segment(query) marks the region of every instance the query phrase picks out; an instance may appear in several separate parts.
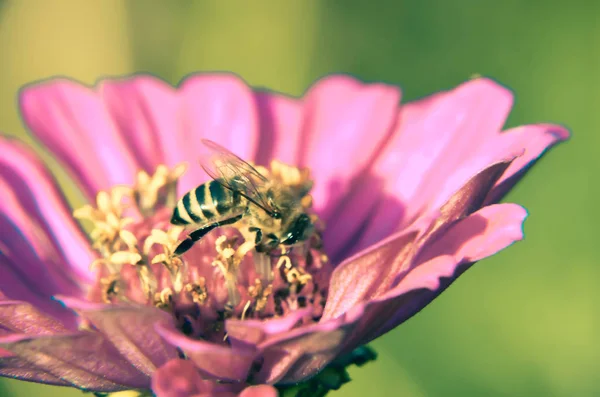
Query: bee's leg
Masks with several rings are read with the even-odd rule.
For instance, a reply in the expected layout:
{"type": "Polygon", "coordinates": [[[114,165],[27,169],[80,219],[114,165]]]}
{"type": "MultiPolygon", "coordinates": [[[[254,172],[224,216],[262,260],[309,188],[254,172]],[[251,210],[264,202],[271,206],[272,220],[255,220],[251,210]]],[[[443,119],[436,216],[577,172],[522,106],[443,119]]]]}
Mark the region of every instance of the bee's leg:
{"type": "Polygon", "coordinates": [[[271,233],[266,236],[271,240],[268,242],[269,248],[269,250],[272,250],[277,247],[280,243],[280,241],[276,234],[271,233]]]}
{"type": "Polygon", "coordinates": [[[247,229],[251,232],[255,232],[256,233],[255,240],[255,245],[258,246],[262,241],[263,234],[261,229],[257,227],[250,227],[247,229]]]}
{"type": "Polygon", "coordinates": [[[232,224],[238,221],[243,217],[240,215],[235,217],[212,223],[190,233],[186,239],[180,242],[173,254],[177,256],[181,255],[187,251],[198,241],[211,231],[218,227],[232,224]]]}
{"type": "MultiPolygon", "coordinates": [[[[259,245],[257,244],[256,250],[259,252],[267,253],[271,251],[277,247],[279,245],[280,241],[278,237],[275,234],[271,233],[266,236],[269,240],[268,241],[264,241],[263,243],[259,245]]],[[[262,238],[262,234],[261,232],[261,236],[262,238]]]]}

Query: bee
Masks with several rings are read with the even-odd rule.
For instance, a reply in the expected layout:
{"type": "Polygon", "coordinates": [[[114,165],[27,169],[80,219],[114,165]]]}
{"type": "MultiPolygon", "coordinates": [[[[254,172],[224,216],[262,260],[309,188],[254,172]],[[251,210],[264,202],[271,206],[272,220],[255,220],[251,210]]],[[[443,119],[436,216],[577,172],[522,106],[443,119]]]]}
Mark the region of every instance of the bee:
{"type": "Polygon", "coordinates": [[[269,253],[281,245],[290,247],[307,240],[315,230],[311,218],[302,205],[301,200],[309,191],[299,191],[272,178],[267,178],[251,165],[223,147],[209,140],[203,139],[202,143],[208,151],[207,155],[201,157],[201,167],[213,179],[188,192],[181,198],[173,212],[170,222],[175,225],[198,227],[175,248],[175,255],[180,255],[188,250],[208,233],[216,228],[228,225],[238,227],[247,242],[254,238],[255,249],[259,252],[269,253]]]}

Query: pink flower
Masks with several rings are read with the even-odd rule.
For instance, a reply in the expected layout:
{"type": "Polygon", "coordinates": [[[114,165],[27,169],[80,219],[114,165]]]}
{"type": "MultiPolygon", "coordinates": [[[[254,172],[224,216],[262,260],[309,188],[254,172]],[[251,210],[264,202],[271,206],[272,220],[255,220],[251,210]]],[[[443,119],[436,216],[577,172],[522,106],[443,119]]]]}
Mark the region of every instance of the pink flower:
{"type": "MultiPolygon", "coordinates": [[[[18,141],[0,139],[0,178],[0,375],[100,392],[131,389],[152,390],[158,396],[275,396],[274,386],[298,383],[315,375],[335,359],[389,331],[417,313],[471,265],[521,239],[526,210],[515,204],[497,204],[545,150],[568,137],[566,129],[553,125],[528,125],[501,132],[512,103],[512,93],[488,79],[475,79],[448,91],[399,107],[400,90],[383,84],[364,84],[344,75],[320,79],[301,100],[251,89],[238,78],[227,74],[190,76],[176,90],[149,75],[104,81],[92,89],[61,78],[24,88],[20,100],[24,121],[35,136],[62,162],[92,204],[75,212],[78,217],[93,221],[92,244],[77,223],[50,173],[36,155],[18,141]],[[272,159],[311,170],[313,211],[324,223],[324,249],[311,242],[278,266],[258,255],[241,255],[231,229],[216,229],[181,258],[170,255],[180,232],[168,223],[176,198],[209,179],[197,165],[202,137],[215,141],[244,159],[267,167],[272,159]],[[189,164],[186,173],[178,166],[182,162],[189,164]]],[[[307,175],[290,166],[282,173],[310,185],[307,175]]],[[[263,171],[275,175],[275,166],[263,171]]]]}

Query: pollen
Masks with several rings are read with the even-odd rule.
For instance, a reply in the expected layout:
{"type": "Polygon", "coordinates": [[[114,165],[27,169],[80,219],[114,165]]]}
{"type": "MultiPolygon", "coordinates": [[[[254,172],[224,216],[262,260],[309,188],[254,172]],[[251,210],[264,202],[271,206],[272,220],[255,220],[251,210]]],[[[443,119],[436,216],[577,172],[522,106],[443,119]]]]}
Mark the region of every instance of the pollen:
{"type": "Polygon", "coordinates": [[[139,171],[132,187],[119,186],[98,193],[95,203],[82,207],[74,212],[75,217],[91,224],[90,235],[99,257],[90,264],[97,274],[97,281],[89,296],[90,300],[112,304],[124,302],[153,306],[173,314],[176,323],[186,335],[226,343],[231,343],[225,336],[225,323],[229,318],[262,320],[280,316],[301,307],[314,306],[313,320],[321,315],[327,291],[319,288],[315,280],[324,285],[328,282],[330,267],[322,248],[321,230],[324,226],[312,210],[312,197],[308,194],[312,185],[309,172],[274,160],[269,167],[255,167],[264,177],[277,179],[283,184],[294,189],[317,231],[310,238],[292,246],[277,245],[269,252],[257,252],[256,247],[256,233],[248,233],[248,225],[217,228],[207,234],[184,254],[176,255],[176,249],[194,229],[173,225],[170,221],[176,202],[177,183],[186,168],[183,164],[170,169],[162,164],[152,173],[139,171]]]}
{"type": "Polygon", "coordinates": [[[123,216],[126,205],[124,201],[131,196],[132,190],[126,187],[118,186],[108,191],[102,191],[98,193],[96,201],[96,208],[90,205],[86,205],[74,211],[73,214],[75,218],[87,220],[92,223],[93,228],[90,234],[93,241],[93,247],[99,250],[103,256],[108,256],[115,252],[122,250],[124,246],[130,249],[137,243],[135,236],[125,229],[127,225],[131,224],[134,220],[129,217],[123,216]]]}
{"type": "Polygon", "coordinates": [[[208,295],[206,287],[206,281],[202,276],[197,283],[190,283],[185,285],[185,290],[191,297],[194,303],[200,304],[200,305],[204,304],[207,299],[208,299],[208,295]]]}
{"type": "Polygon", "coordinates": [[[153,214],[158,206],[174,207],[176,200],[176,187],[178,179],[181,177],[187,168],[186,164],[182,163],[170,170],[166,165],[159,165],[154,174],[150,175],[144,171],[139,172],[136,177],[136,181],[133,190],[133,197],[138,209],[143,216],[147,217],[153,214]]]}
{"type": "Polygon", "coordinates": [[[155,293],[154,298],[154,304],[156,307],[163,308],[168,308],[171,304],[173,295],[173,291],[169,288],[165,288],[160,292],[155,293]]]}
{"type": "Polygon", "coordinates": [[[272,285],[270,284],[264,289],[262,283],[259,279],[255,279],[254,285],[248,288],[248,295],[253,298],[254,302],[255,302],[254,311],[260,313],[266,307],[269,297],[272,293],[273,289],[272,285]]]}
{"type": "Polygon", "coordinates": [[[241,263],[244,258],[249,251],[254,248],[254,244],[250,242],[246,242],[240,245],[236,248],[233,247],[237,241],[236,237],[229,239],[224,235],[217,237],[215,243],[215,247],[217,254],[216,258],[212,261],[212,265],[220,270],[225,281],[229,297],[228,306],[236,306],[240,300],[239,292],[237,289],[237,284],[238,270],[241,263]]]}

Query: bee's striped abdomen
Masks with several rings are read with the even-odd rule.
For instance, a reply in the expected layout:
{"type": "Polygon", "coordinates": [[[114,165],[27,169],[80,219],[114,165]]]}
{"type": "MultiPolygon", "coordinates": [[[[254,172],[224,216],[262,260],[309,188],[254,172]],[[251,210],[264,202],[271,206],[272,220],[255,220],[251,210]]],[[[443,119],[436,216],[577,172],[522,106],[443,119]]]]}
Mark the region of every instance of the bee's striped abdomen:
{"type": "Polygon", "coordinates": [[[171,223],[177,225],[204,224],[208,223],[216,219],[220,219],[227,216],[234,209],[240,208],[241,200],[241,196],[237,193],[225,188],[219,183],[214,181],[210,181],[192,190],[184,195],[175,208],[171,219],[171,223]]]}

